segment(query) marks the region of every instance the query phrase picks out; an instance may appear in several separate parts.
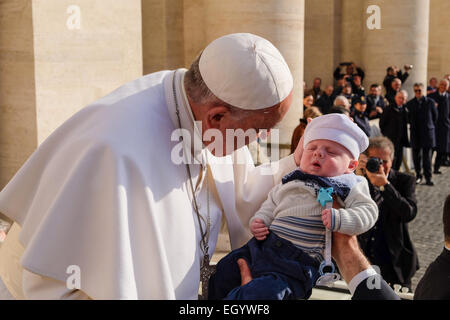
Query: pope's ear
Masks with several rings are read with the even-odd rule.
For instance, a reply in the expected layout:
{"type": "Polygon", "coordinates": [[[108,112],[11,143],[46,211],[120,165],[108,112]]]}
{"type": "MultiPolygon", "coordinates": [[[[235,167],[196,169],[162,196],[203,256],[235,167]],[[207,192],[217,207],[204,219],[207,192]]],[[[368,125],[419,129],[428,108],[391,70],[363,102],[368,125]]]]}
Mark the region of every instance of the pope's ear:
{"type": "Polygon", "coordinates": [[[209,109],[206,114],[206,124],[207,128],[205,129],[212,129],[210,128],[219,129],[223,126],[221,126],[221,121],[223,121],[225,116],[227,116],[230,112],[230,111],[227,107],[223,106],[214,106],[209,109]]]}

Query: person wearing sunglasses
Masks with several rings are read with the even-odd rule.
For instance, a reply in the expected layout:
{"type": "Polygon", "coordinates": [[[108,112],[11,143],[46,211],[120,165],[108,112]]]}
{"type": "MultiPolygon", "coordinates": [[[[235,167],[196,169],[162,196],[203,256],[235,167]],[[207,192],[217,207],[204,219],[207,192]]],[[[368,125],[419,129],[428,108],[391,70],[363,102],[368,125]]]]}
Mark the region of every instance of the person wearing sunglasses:
{"type": "Polygon", "coordinates": [[[426,182],[425,184],[433,187],[431,166],[433,149],[436,145],[435,129],[438,113],[434,100],[425,96],[425,89],[423,83],[416,83],[414,86],[414,91],[415,97],[406,104],[406,108],[409,113],[408,121],[410,124],[410,141],[412,149],[414,167],[416,172],[416,182],[420,183],[422,179],[422,168],[426,182]]]}

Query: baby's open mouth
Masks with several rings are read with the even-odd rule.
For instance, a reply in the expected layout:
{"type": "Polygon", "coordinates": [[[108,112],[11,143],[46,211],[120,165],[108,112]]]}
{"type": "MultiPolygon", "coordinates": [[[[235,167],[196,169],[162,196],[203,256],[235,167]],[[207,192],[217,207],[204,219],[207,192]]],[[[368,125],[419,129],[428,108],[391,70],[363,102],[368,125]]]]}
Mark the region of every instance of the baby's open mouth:
{"type": "Polygon", "coordinates": [[[313,162],[313,166],[316,168],[320,168],[321,166],[319,162],[313,162]]]}

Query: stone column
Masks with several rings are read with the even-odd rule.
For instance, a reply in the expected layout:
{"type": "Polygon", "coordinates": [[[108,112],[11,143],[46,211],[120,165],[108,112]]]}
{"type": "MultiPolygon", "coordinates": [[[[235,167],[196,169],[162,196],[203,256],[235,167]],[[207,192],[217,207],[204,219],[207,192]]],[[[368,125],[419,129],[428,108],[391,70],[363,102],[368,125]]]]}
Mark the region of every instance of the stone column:
{"type": "MultiPolygon", "coordinates": [[[[282,147],[289,147],[292,133],[302,115],[303,77],[303,51],[304,29],[304,0],[251,0],[247,1],[237,0],[197,0],[185,2],[185,44],[195,44],[199,47],[187,47],[185,56],[191,60],[205,46],[213,40],[226,34],[240,32],[250,32],[268,39],[279,49],[287,62],[294,77],[294,99],[289,111],[283,120],[278,126],[280,130],[280,142],[282,147]],[[194,12],[191,8],[202,8],[203,12],[194,12]]],[[[281,156],[288,154],[290,149],[282,149],[281,156]]]]}
{"type": "Polygon", "coordinates": [[[362,66],[366,73],[366,78],[364,82],[367,88],[372,83],[376,82],[381,84],[386,74],[386,68],[390,65],[396,65],[401,68],[406,64],[410,64],[414,66],[403,88],[407,90],[409,94],[409,99],[413,97],[413,92],[412,88],[414,83],[419,82],[426,83],[427,77],[429,16],[430,0],[382,0],[378,1],[366,0],[363,8],[365,17],[362,30],[363,37],[362,50],[362,66]],[[379,5],[381,17],[381,29],[377,29],[369,30],[365,21],[369,18],[370,14],[366,13],[366,9],[373,4],[379,5]]]}
{"type": "Polygon", "coordinates": [[[142,65],[141,0],[16,0],[18,1],[0,1],[0,109],[2,110],[0,118],[0,187],[4,186],[38,145],[62,123],[81,108],[110,92],[121,85],[142,75],[142,65]]]}
{"type": "Polygon", "coordinates": [[[328,85],[334,85],[333,72],[339,62],[340,40],[341,36],[340,27],[340,1],[334,0],[305,0],[305,31],[304,35],[305,39],[304,44],[304,79],[308,88],[312,87],[314,77],[320,77],[322,80],[322,90],[328,85]]]}
{"type": "Polygon", "coordinates": [[[438,80],[443,78],[443,76],[450,73],[450,42],[446,39],[450,39],[450,29],[448,25],[448,21],[450,14],[450,1],[446,0],[430,0],[429,46],[428,51],[428,80],[432,77],[436,77],[438,80]]]}
{"type": "Polygon", "coordinates": [[[360,0],[341,0],[341,22],[340,31],[341,35],[340,55],[338,63],[343,62],[353,62],[360,67],[361,64],[361,54],[362,36],[361,31],[363,27],[364,15],[363,11],[364,1],[360,0]]]}
{"type": "Polygon", "coordinates": [[[184,40],[183,36],[184,32],[183,27],[184,14],[183,9],[183,1],[177,0],[142,0],[142,37],[144,74],[146,74],[162,70],[176,69],[184,66],[184,40]]]}

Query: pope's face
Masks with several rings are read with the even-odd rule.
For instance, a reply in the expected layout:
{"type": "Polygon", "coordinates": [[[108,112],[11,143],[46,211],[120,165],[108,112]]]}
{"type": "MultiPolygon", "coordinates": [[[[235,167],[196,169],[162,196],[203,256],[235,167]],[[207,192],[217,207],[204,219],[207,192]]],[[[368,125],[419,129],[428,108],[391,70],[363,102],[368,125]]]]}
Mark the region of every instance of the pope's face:
{"type": "Polygon", "coordinates": [[[220,156],[227,155],[236,150],[256,140],[258,134],[268,131],[281,121],[288,111],[292,101],[292,91],[281,103],[275,106],[259,110],[251,111],[247,111],[243,110],[235,114],[231,113],[225,114],[216,128],[220,131],[222,135],[223,147],[222,154],[218,154],[217,150],[211,152],[216,156],[220,156]],[[253,132],[257,134],[249,134],[253,132]]]}
{"type": "Polygon", "coordinates": [[[330,140],[318,139],[309,142],[304,149],[300,164],[300,169],[306,173],[324,177],[332,177],[352,172],[358,163],[352,157],[349,151],[345,147],[338,143],[330,140]]]}

